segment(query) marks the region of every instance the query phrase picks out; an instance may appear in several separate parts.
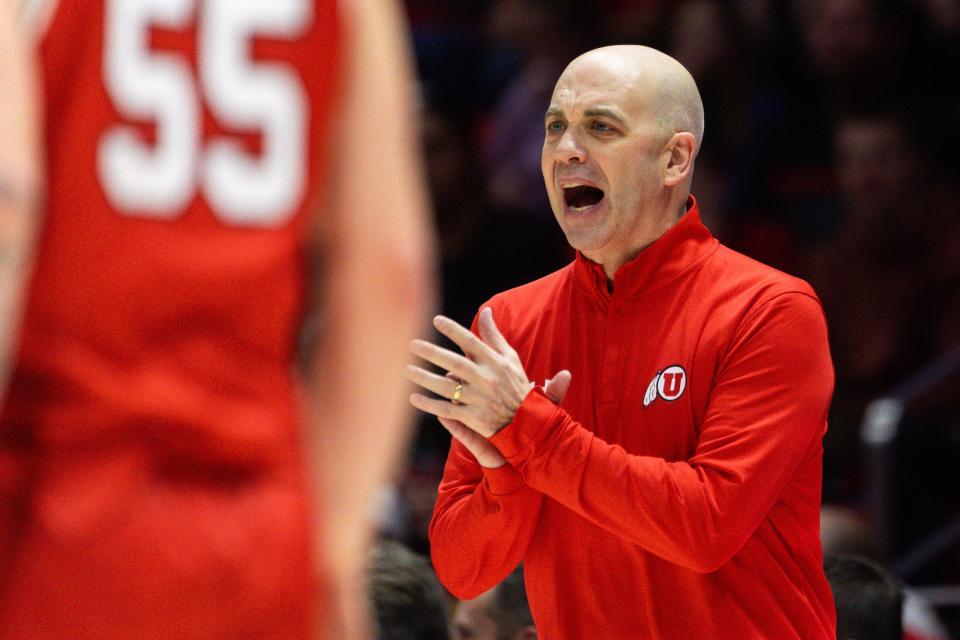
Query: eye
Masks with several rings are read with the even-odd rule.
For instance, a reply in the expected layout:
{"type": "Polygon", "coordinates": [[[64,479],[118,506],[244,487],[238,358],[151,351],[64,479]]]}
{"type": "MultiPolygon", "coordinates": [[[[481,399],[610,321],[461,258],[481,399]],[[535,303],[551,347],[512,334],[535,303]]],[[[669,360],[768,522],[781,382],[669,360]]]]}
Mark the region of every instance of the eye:
{"type": "Polygon", "coordinates": [[[559,120],[554,120],[547,123],[546,128],[548,133],[553,134],[561,133],[564,129],[564,123],[559,120]]]}
{"type": "Polygon", "coordinates": [[[613,127],[606,123],[601,121],[594,121],[591,126],[596,131],[602,133],[606,133],[614,131],[613,127]]]}

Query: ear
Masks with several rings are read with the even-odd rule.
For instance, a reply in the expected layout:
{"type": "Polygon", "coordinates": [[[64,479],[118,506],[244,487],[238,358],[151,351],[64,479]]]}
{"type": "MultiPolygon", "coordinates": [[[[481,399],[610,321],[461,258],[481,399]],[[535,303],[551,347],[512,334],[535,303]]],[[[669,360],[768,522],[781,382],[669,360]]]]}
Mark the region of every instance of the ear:
{"type": "Polygon", "coordinates": [[[668,155],[667,163],[664,169],[663,182],[665,186],[671,187],[679,185],[690,176],[693,166],[696,148],[696,140],[691,132],[678,132],[673,135],[665,147],[665,151],[668,155]]]}

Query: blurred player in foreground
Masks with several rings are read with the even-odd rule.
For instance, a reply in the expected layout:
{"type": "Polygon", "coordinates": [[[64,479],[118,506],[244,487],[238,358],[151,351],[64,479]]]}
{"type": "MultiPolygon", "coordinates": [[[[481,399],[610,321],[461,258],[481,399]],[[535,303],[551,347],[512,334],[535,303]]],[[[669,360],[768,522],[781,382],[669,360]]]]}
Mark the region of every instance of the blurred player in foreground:
{"type": "MultiPolygon", "coordinates": [[[[34,39],[42,100],[47,180],[19,347],[0,419],[0,453],[7,464],[0,495],[4,515],[0,580],[0,638],[308,638],[320,627],[332,637],[362,637],[363,583],[369,496],[384,480],[405,435],[404,386],[396,372],[431,300],[427,216],[416,148],[409,62],[396,5],[388,0],[289,0],[255,3],[232,0],[59,0],[6,7],[2,63],[19,54],[12,19],[23,20],[34,39]],[[303,324],[317,317],[316,340],[304,347],[303,324]]],[[[8,323],[25,276],[20,257],[30,252],[29,215],[17,213],[15,233],[7,233],[5,209],[2,317],[8,323]]],[[[4,206],[27,212],[34,180],[27,135],[2,140],[22,166],[3,166],[4,206]]],[[[15,362],[9,338],[2,334],[1,365],[15,362]]],[[[1,126],[23,127],[29,118],[14,112],[1,126]]]]}
{"type": "Polygon", "coordinates": [[[443,377],[411,364],[406,375],[441,398],[412,394],[413,406],[435,415],[454,436],[430,527],[431,551],[439,579],[459,598],[470,599],[500,582],[523,560],[526,589],[538,633],[552,640],[647,638],[834,638],[835,618],[818,539],[823,438],[833,382],[824,315],[810,286],[721,246],[702,223],[690,187],[704,126],[703,104],[692,76],[675,60],[651,48],[623,45],[589,51],[571,62],[558,80],[544,120],[542,171],[554,215],[577,254],[574,263],[541,279],[495,296],[479,313],[472,332],[446,317],[437,316],[434,326],[464,353],[416,340],[412,352],[451,373],[443,377]]]}

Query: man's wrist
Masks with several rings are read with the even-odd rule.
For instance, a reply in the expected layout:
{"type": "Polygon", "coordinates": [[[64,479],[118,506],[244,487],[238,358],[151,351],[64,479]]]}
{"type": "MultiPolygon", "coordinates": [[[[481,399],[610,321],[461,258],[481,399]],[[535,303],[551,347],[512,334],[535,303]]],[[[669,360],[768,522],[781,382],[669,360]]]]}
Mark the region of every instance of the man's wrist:
{"type": "Polygon", "coordinates": [[[515,468],[508,464],[495,468],[487,468],[483,469],[485,482],[491,494],[497,496],[503,496],[511,494],[523,488],[526,484],[520,474],[515,468]]]}

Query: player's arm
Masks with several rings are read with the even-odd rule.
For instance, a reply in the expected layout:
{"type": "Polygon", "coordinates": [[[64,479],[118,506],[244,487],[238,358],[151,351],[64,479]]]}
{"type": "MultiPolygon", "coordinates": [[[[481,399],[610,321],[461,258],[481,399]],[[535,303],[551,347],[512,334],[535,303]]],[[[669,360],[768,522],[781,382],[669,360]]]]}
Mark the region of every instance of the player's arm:
{"type": "Polygon", "coordinates": [[[319,559],[342,591],[352,580],[355,593],[347,604],[356,608],[362,602],[360,575],[372,529],[372,494],[387,482],[406,445],[410,416],[406,400],[409,389],[402,376],[409,340],[423,330],[434,301],[433,248],[425,184],[422,174],[410,49],[397,4],[392,0],[345,0],[341,3],[344,61],[341,102],[332,120],[332,137],[327,165],[331,181],[318,222],[319,268],[316,296],[320,318],[317,347],[308,366],[311,380],[310,458],[307,465],[318,501],[317,510],[319,559]]]}
{"type": "Polygon", "coordinates": [[[19,25],[14,0],[1,0],[0,5],[0,82],[5,96],[0,101],[0,399],[3,395],[15,352],[15,339],[34,246],[37,223],[37,204],[40,179],[37,102],[34,91],[33,58],[26,35],[19,25]]]}

